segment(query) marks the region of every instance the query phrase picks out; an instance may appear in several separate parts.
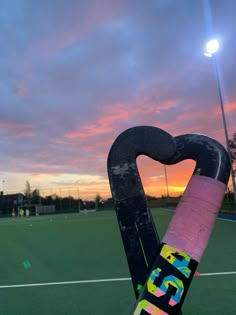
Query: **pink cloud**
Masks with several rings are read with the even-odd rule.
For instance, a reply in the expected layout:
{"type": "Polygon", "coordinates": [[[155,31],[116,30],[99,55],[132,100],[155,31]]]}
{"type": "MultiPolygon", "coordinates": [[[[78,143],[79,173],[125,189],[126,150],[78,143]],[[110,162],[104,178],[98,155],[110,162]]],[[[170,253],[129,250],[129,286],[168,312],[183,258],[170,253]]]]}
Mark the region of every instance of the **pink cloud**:
{"type": "Polygon", "coordinates": [[[85,139],[93,137],[98,135],[105,134],[109,133],[114,130],[114,125],[121,120],[126,119],[127,119],[130,114],[129,114],[128,110],[120,109],[113,109],[113,106],[116,107],[116,105],[112,105],[109,109],[109,112],[104,113],[97,119],[95,123],[88,125],[83,126],[71,132],[66,134],[66,137],[72,139],[76,138],[85,139]]]}
{"type": "Polygon", "coordinates": [[[92,125],[84,126],[80,129],[74,131],[67,134],[66,137],[73,139],[74,138],[88,138],[92,137],[96,135],[107,133],[111,131],[112,129],[109,127],[108,126],[91,124],[92,125]]]}
{"type": "MultiPolygon", "coordinates": [[[[229,102],[231,103],[225,102],[224,105],[224,109],[225,113],[231,113],[235,111],[235,115],[236,113],[236,102],[229,102]]],[[[221,106],[220,108],[220,103],[214,107],[214,114],[220,116],[218,115],[222,115],[221,106]]]]}
{"type": "Polygon", "coordinates": [[[226,112],[229,112],[236,111],[236,102],[232,102],[227,104],[226,104],[225,108],[226,106],[226,112]]]}
{"type": "Polygon", "coordinates": [[[69,142],[61,138],[51,138],[50,137],[49,142],[56,144],[63,145],[67,145],[68,143],[69,142]]]}
{"type": "Polygon", "coordinates": [[[23,124],[11,122],[0,122],[0,130],[2,130],[6,132],[10,132],[12,136],[17,137],[30,137],[34,136],[34,131],[33,133],[34,126],[29,124],[23,124]]]}

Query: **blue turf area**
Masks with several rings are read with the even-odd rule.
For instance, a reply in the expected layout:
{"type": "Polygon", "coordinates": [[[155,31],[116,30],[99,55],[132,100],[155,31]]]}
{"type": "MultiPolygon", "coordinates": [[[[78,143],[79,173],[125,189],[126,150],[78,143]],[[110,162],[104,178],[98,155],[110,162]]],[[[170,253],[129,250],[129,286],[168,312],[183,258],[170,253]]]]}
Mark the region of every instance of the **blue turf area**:
{"type": "Polygon", "coordinates": [[[236,221],[236,215],[229,215],[223,214],[219,214],[218,217],[219,218],[223,219],[236,221]]]}

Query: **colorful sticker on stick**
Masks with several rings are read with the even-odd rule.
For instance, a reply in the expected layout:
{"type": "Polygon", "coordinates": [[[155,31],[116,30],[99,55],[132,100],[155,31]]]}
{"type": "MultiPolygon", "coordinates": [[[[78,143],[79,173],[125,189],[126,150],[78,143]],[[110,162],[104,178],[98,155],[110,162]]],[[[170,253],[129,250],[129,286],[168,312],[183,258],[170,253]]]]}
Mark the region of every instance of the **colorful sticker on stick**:
{"type": "Polygon", "coordinates": [[[142,314],[178,314],[180,309],[181,300],[191,281],[190,279],[194,272],[198,263],[183,251],[163,243],[160,254],[154,265],[155,266],[148,279],[145,288],[141,293],[134,315],[142,314]]]}
{"type": "Polygon", "coordinates": [[[139,302],[135,311],[133,315],[137,315],[141,314],[142,311],[144,311],[149,314],[154,315],[167,315],[169,314],[161,310],[157,307],[148,301],[144,299],[143,300],[139,302]]]}
{"type": "Polygon", "coordinates": [[[189,263],[190,263],[191,257],[187,255],[184,251],[180,251],[180,250],[174,247],[169,246],[165,244],[162,249],[160,255],[167,261],[171,264],[184,275],[188,278],[190,275],[191,271],[188,267],[189,263]]]}

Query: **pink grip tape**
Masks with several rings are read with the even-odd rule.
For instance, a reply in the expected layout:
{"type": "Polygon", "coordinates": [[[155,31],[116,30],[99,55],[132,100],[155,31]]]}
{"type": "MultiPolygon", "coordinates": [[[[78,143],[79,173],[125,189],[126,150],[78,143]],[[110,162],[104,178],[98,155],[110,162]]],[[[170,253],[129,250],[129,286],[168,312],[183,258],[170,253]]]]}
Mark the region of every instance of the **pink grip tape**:
{"type": "Polygon", "coordinates": [[[201,176],[192,176],[184,193],[181,199],[174,215],[169,225],[163,240],[163,242],[171,246],[176,247],[184,251],[194,259],[199,262],[207,245],[209,239],[215,222],[216,217],[220,209],[226,188],[225,184],[209,177],[201,176]]]}

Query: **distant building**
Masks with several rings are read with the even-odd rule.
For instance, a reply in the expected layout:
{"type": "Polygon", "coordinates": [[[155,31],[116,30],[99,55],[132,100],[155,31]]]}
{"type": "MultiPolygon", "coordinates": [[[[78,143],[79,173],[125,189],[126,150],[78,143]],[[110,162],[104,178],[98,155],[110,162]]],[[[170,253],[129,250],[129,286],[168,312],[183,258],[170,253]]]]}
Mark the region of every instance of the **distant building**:
{"type": "Polygon", "coordinates": [[[0,215],[6,215],[11,213],[13,208],[16,210],[19,207],[24,205],[25,200],[25,196],[21,193],[10,194],[4,195],[2,191],[0,194],[0,215]]]}

